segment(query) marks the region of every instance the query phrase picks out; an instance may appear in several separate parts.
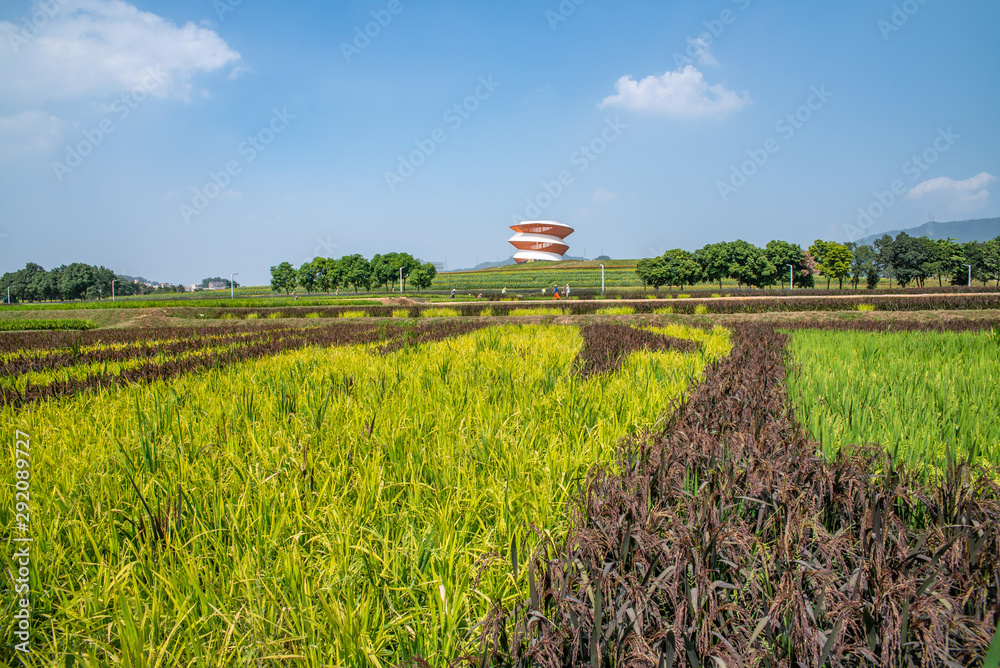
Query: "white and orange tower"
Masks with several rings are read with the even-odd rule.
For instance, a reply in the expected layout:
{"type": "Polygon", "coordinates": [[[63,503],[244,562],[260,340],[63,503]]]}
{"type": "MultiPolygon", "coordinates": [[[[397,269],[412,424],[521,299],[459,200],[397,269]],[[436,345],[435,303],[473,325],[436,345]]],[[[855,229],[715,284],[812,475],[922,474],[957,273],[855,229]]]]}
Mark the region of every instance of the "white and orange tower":
{"type": "Polygon", "coordinates": [[[564,239],[574,232],[573,228],[555,221],[525,221],[510,228],[517,233],[508,240],[519,251],[514,254],[514,259],[518,264],[529,261],[560,261],[569,248],[564,239]]]}

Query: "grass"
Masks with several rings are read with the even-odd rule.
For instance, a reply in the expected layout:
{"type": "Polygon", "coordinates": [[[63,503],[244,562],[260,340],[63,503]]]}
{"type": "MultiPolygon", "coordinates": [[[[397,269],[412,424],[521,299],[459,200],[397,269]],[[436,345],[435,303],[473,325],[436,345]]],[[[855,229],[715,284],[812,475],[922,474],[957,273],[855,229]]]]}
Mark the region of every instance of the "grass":
{"type": "MultiPolygon", "coordinates": [[[[33,591],[44,591],[33,610],[36,633],[27,665],[74,656],[78,665],[312,665],[393,666],[418,655],[437,665],[469,649],[464,640],[496,600],[512,602],[528,592],[528,572],[510,570],[511,544],[524,564],[540,533],[556,533],[566,528],[566,504],[591,465],[612,463],[615,443],[652,426],[705,368],[705,353],[636,353],[613,375],[583,379],[571,372],[581,338],[573,326],[512,326],[488,328],[467,336],[378,356],[365,346],[302,350],[165,382],[92,393],[23,410],[3,409],[3,419],[32,438],[32,530],[44,558],[32,563],[33,591]]],[[[675,328],[672,334],[706,338],[709,351],[724,345],[723,334],[675,328]]],[[[0,475],[13,479],[12,458],[2,459],[0,475]]],[[[4,527],[12,531],[13,515],[4,510],[4,527]]]]}
{"type": "Polygon", "coordinates": [[[539,308],[519,308],[511,309],[509,313],[510,316],[534,316],[551,315],[560,316],[565,314],[564,310],[560,308],[548,308],[543,307],[539,308]]]}
{"type": "Polygon", "coordinates": [[[460,313],[456,309],[450,308],[428,308],[420,311],[420,317],[427,318],[459,317],[460,313]]]}
{"type": "Polygon", "coordinates": [[[795,403],[797,415],[829,457],[849,445],[884,444],[896,461],[901,461],[925,475],[935,475],[946,464],[946,448],[956,456],[1000,465],[1000,396],[994,390],[1000,382],[1000,346],[991,339],[989,333],[919,332],[895,333],[804,331],[793,334],[792,356],[799,370],[789,378],[790,394],[795,403]]]}
{"type": "Polygon", "coordinates": [[[0,320],[0,331],[24,331],[47,330],[85,330],[97,328],[97,324],[91,320],[87,319],[13,319],[9,320],[0,320]]]}

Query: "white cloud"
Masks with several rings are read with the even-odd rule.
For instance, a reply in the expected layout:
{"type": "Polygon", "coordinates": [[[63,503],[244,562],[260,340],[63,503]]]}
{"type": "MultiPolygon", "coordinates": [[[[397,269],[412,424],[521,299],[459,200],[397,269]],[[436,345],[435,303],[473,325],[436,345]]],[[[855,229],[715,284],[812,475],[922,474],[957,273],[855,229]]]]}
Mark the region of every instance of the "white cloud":
{"type": "MultiPolygon", "coordinates": [[[[193,75],[217,70],[238,61],[241,57],[214,32],[190,22],[180,27],[155,14],[143,11],[121,0],[68,0],[62,8],[31,33],[22,25],[0,21],[0,95],[7,105],[34,107],[46,102],[108,97],[125,93],[144,81],[150,68],[163,72],[165,81],[150,92],[154,96],[190,99],[193,75]]],[[[40,12],[43,5],[36,3],[30,11],[40,12]]]]}
{"type": "Polygon", "coordinates": [[[710,52],[710,46],[708,41],[702,36],[697,38],[688,38],[687,42],[689,46],[688,53],[693,53],[697,59],[699,64],[703,66],[714,67],[720,67],[720,64],[710,52]]]}
{"type": "Polygon", "coordinates": [[[906,198],[910,200],[922,200],[926,198],[936,198],[955,210],[969,210],[979,208],[987,204],[991,194],[987,187],[999,179],[985,171],[975,176],[965,180],[957,181],[947,177],[941,177],[925,181],[915,186],[907,193],[906,198]]]}
{"type": "Polygon", "coordinates": [[[41,110],[29,110],[13,116],[5,117],[0,116],[0,153],[9,156],[16,156],[33,153],[45,153],[58,145],[66,124],[59,119],[41,110]]]}
{"type": "Polygon", "coordinates": [[[651,75],[637,82],[629,74],[620,78],[616,84],[617,93],[604,99],[598,107],[618,106],[635,111],[653,112],[681,118],[692,118],[727,115],[742,109],[750,103],[749,92],[738,93],[726,88],[724,84],[708,84],[699,70],[691,64],[678,71],[670,71],[660,75],[651,75]]]}

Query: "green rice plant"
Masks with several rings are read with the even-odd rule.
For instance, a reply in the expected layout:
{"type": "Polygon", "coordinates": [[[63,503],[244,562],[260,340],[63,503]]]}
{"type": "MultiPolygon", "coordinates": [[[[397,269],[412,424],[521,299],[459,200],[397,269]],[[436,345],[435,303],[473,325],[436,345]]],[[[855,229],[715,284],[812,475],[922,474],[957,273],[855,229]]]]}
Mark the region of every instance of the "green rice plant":
{"type": "Polygon", "coordinates": [[[1000,381],[1000,359],[995,345],[980,333],[898,332],[894,333],[803,331],[793,334],[792,353],[798,372],[789,377],[789,390],[799,418],[829,457],[852,445],[880,444],[897,460],[925,475],[937,475],[945,466],[947,450],[959,458],[1000,464],[1000,396],[993,390],[1000,381]]]}
{"type": "Polygon", "coordinates": [[[280,312],[270,312],[267,317],[270,319],[278,319],[282,318],[282,313],[280,312]]]}
{"type": "Polygon", "coordinates": [[[255,312],[246,315],[244,319],[251,320],[255,320],[259,318],[259,314],[255,312]]]}
{"type": "Polygon", "coordinates": [[[406,309],[393,309],[391,317],[396,318],[409,318],[409,311],[406,309]]]}
{"type": "Polygon", "coordinates": [[[420,311],[420,317],[431,318],[458,317],[461,314],[455,309],[451,308],[428,308],[420,311]]]}
{"type": "Polygon", "coordinates": [[[231,313],[225,313],[220,316],[221,321],[222,320],[234,320],[238,318],[233,314],[231,313]]]}
{"type": "Polygon", "coordinates": [[[496,313],[493,308],[489,307],[484,309],[480,312],[480,316],[485,317],[495,317],[496,313]]]}
{"type": "MultiPolygon", "coordinates": [[[[328,348],[311,347],[150,384],[108,388],[19,410],[4,406],[1,419],[30,436],[34,452],[44,453],[32,471],[32,532],[37,545],[45,545],[45,558],[32,562],[32,577],[45,586],[34,621],[33,651],[44,657],[74,655],[80,665],[291,665],[394,666],[420,655],[434,666],[473,651],[474,629],[496,602],[523,600],[530,588],[528,568],[511,572],[511,559],[525,564],[544,536],[561,532],[568,526],[567,506],[593,464],[613,465],[616,443],[653,426],[701,373],[708,358],[705,352],[634,352],[616,373],[585,379],[572,372],[581,337],[574,326],[488,327],[459,338],[411,346],[383,355],[378,344],[328,348]]],[[[0,476],[13,480],[13,457],[0,458],[0,476]]],[[[722,336],[697,330],[676,330],[690,337],[722,336]]],[[[4,530],[13,531],[13,515],[6,515],[4,530]]]]}
{"type": "Polygon", "coordinates": [[[321,317],[321,314],[317,312],[314,312],[306,314],[305,318],[310,319],[317,319],[321,317]]]}
{"type": "Polygon", "coordinates": [[[697,315],[704,315],[709,314],[710,311],[707,305],[702,304],[698,304],[695,308],[694,313],[697,315]]]}
{"type": "Polygon", "coordinates": [[[97,324],[90,320],[78,319],[4,319],[0,321],[0,331],[26,331],[49,330],[87,330],[96,328],[97,324]]]}
{"type": "Polygon", "coordinates": [[[855,309],[860,312],[872,312],[876,310],[876,306],[873,304],[868,304],[860,303],[856,305],[855,309]]]}
{"type": "Polygon", "coordinates": [[[721,298],[721,294],[717,293],[713,293],[712,295],[711,293],[711,298],[716,299],[721,298]]]}
{"type": "Polygon", "coordinates": [[[665,315],[674,313],[674,309],[671,305],[666,307],[662,307],[654,310],[654,314],[659,315],[665,315]]]}
{"type": "Polygon", "coordinates": [[[367,317],[367,313],[363,311],[353,310],[346,311],[342,311],[337,314],[337,317],[342,318],[360,318],[367,317]]]}
{"type": "Polygon", "coordinates": [[[530,316],[553,315],[563,315],[565,314],[564,310],[560,308],[544,307],[538,308],[518,308],[512,309],[509,313],[510,316],[530,316]]]}
{"type": "Polygon", "coordinates": [[[693,296],[687,293],[680,293],[677,295],[677,299],[689,299],[693,296]]]}
{"type": "Polygon", "coordinates": [[[621,306],[623,307],[611,307],[599,309],[594,313],[598,315],[631,315],[635,313],[635,309],[632,307],[621,306]]]}

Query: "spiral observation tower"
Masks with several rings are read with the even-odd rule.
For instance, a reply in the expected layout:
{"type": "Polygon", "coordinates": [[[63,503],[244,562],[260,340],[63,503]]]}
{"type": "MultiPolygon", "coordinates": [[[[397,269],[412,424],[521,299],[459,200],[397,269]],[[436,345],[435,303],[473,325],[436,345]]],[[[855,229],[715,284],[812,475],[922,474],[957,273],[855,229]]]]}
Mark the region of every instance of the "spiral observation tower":
{"type": "Polygon", "coordinates": [[[565,242],[566,238],[574,232],[573,228],[555,221],[526,221],[510,227],[517,233],[508,240],[517,250],[513,257],[518,264],[530,261],[560,261],[569,248],[565,242]]]}

